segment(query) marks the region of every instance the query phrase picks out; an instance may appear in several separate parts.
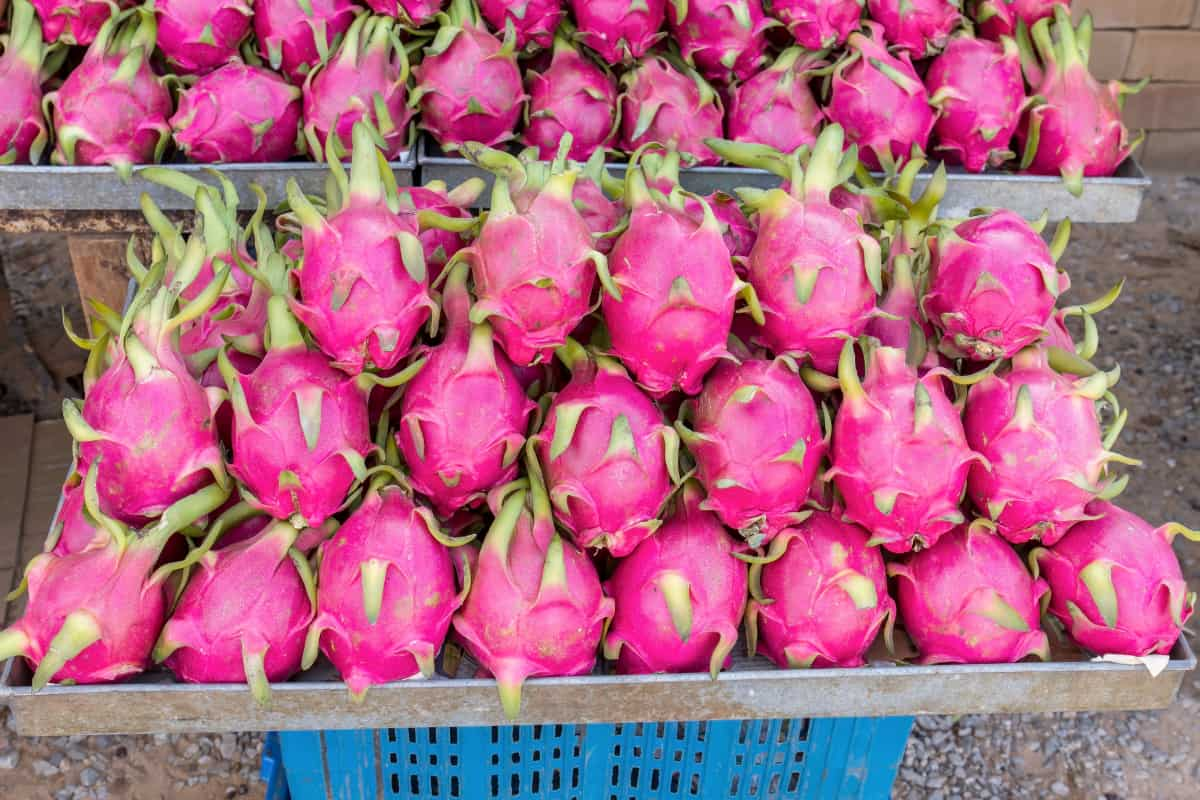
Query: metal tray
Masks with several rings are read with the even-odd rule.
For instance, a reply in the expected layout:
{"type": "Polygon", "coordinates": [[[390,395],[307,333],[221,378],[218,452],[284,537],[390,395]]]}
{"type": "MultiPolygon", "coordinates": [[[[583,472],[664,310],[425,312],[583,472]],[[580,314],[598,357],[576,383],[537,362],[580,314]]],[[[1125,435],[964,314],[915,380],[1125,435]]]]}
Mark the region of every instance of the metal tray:
{"type": "MultiPolygon", "coordinates": [[[[8,211],[39,210],[72,211],[137,211],[140,207],[140,196],[145,191],[165,210],[189,210],[193,207],[190,200],[177,192],[138,178],[136,167],[131,181],[124,181],[111,167],[41,166],[0,166],[0,208],[8,211]]],[[[205,169],[217,169],[229,178],[238,189],[243,209],[254,210],[255,198],[248,188],[251,183],[262,186],[271,205],[283,202],[288,178],[296,178],[304,192],[320,195],[324,194],[327,169],[323,164],[306,161],[267,164],[237,164],[203,165],[187,163],[170,163],[163,165],[203,179],[205,169]]],[[[414,185],[416,160],[411,149],[391,164],[399,186],[414,185]]]]}
{"type": "MultiPolygon", "coordinates": [[[[1072,197],[1059,177],[1024,175],[996,172],[973,174],[956,167],[949,168],[948,188],[939,213],[944,218],[966,217],[972,209],[982,207],[1008,208],[1027,218],[1036,218],[1048,210],[1051,220],[1070,218],[1073,222],[1094,223],[1127,223],[1136,221],[1144,193],[1152,182],[1134,158],[1128,158],[1113,177],[1085,179],[1082,197],[1072,197]]],[[[737,167],[699,167],[684,170],[681,177],[684,187],[701,195],[718,190],[731,191],[739,187],[772,188],[779,185],[781,179],[768,172],[737,167]]],[[[419,141],[417,157],[423,181],[442,180],[451,186],[473,177],[483,177],[490,185],[492,176],[464,159],[447,157],[426,134],[419,141]]],[[[608,167],[615,176],[622,176],[626,165],[615,162],[608,167]]],[[[480,202],[486,206],[490,194],[485,190],[480,202]]],[[[918,178],[918,192],[929,178],[918,178]]]]}

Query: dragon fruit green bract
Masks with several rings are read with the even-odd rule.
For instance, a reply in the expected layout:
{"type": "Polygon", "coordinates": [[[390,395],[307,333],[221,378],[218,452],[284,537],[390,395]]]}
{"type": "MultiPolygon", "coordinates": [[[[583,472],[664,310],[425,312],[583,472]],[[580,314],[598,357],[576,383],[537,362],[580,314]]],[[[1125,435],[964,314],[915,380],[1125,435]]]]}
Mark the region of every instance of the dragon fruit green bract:
{"type": "Polygon", "coordinates": [[[87,509],[85,491],[76,473],[63,487],[61,504],[42,550],[60,557],[104,547],[112,537],[99,521],[98,508],[87,509]]]}
{"type": "MultiPolygon", "coordinates": [[[[30,0],[41,18],[45,41],[86,46],[93,42],[102,27],[113,14],[114,0],[30,0]]],[[[136,0],[116,0],[116,6],[127,8],[134,4],[136,0]]]]}
{"type": "Polygon", "coordinates": [[[975,5],[974,18],[977,23],[980,35],[986,39],[998,40],[1003,36],[1014,36],[1017,32],[1019,22],[1023,22],[1028,29],[1041,19],[1053,16],[1056,6],[1068,7],[1071,0],[983,0],[975,5]]]}
{"type": "Polygon", "coordinates": [[[660,31],[665,21],[667,0],[571,0],[570,5],[578,27],[578,39],[601,56],[603,62],[609,64],[628,63],[640,58],[666,34],[660,31]]]}
{"type": "Polygon", "coordinates": [[[1114,653],[1137,656],[1169,654],[1195,607],[1195,592],[1189,592],[1170,541],[1179,534],[1200,542],[1200,534],[1173,522],[1156,529],[1136,515],[1105,502],[1093,502],[1086,509],[1093,518],[1076,524],[1054,547],[1035,549],[1029,558],[1050,585],[1050,611],[1063,625],[1071,637],[1081,646],[1097,654],[1114,653]]]}
{"type": "Polygon", "coordinates": [[[42,108],[41,70],[46,53],[40,26],[31,6],[26,0],[14,0],[12,23],[4,53],[0,58],[0,165],[23,163],[37,164],[48,141],[49,134],[42,108]]]}
{"type": "Polygon", "coordinates": [[[867,0],[867,7],[870,17],[881,25],[885,39],[892,48],[917,59],[940,52],[946,44],[951,34],[961,21],[961,0],[867,0]]]}
{"type": "Polygon", "coordinates": [[[858,28],[865,0],[771,0],[772,13],[783,22],[798,44],[810,51],[829,49],[842,44],[852,32],[858,28]]]}
{"type": "MultiPolygon", "coordinates": [[[[470,220],[469,210],[477,201],[484,188],[483,180],[477,178],[465,181],[450,191],[443,181],[427,181],[424,186],[403,187],[398,189],[399,208],[402,214],[428,212],[453,219],[470,220]]],[[[466,236],[462,233],[435,227],[422,227],[418,236],[423,248],[427,269],[431,275],[440,275],[447,263],[457,252],[468,244],[466,236]]]]}
{"type": "Polygon", "coordinates": [[[250,31],[254,12],[250,0],[219,0],[215,3],[205,0],[156,0],[155,5],[159,28],[158,43],[170,66],[177,71],[190,74],[202,74],[238,59],[239,47],[250,31]]]}
{"type": "Polygon", "coordinates": [[[799,509],[805,502],[826,448],[815,403],[806,386],[785,360],[722,363],[711,373],[700,396],[686,407],[693,430],[678,422],[680,437],[697,461],[699,479],[709,493],[704,505],[756,547],[768,542],[782,529],[800,521],[799,509]]]}
{"type": "Polygon", "coordinates": [[[617,93],[613,77],[584,55],[565,38],[559,35],[554,41],[553,59],[545,71],[529,70],[526,77],[529,94],[528,122],[522,135],[523,143],[538,148],[539,157],[546,160],[553,159],[564,134],[572,134],[572,144],[568,155],[571,159],[586,161],[596,150],[610,146],[614,137],[617,93]]]}
{"type": "Polygon", "coordinates": [[[170,121],[178,146],[191,161],[205,163],[284,162],[295,153],[302,111],[301,91],[270,70],[234,61],[202,77],[180,96],[178,109],[170,121]]]}
{"type": "Polygon", "coordinates": [[[773,65],[734,87],[730,93],[727,127],[728,137],[735,141],[765,144],[788,154],[803,145],[813,146],[823,117],[808,83],[812,70],[824,63],[808,55],[800,48],[790,48],[782,53],[773,65]]]}
{"type": "Polygon", "coordinates": [[[403,23],[415,27],[422,26],[432,21],[440,9],[446,4],[444,0],[366,0],[367,5],[371,7],[375,13],[399,18],[403,23]]]}
{"type": "Polygon", "coordinates": [[[682,488],[675,512],[655,535],[640,543],[618,566],[604,586],[605,593],[616,601],[616,612],[604,638],[604,658],[617,661],[617,670],[628,675],[660,672],[709,672],[714,681],[723,667],[727,666],[747,600],[747,566],[733,556],[739,547],[716,517],[702,509],[703,490],[691,481],[682,488]]]}
{"type": "Polygon", "coordinates": [[[545,48],[550,46],[560,22],[565,14],[562,0],[477,0],[482,16],[494,28],[503,35],[507,25],[511,23],[514,28],[517,48],[535,47],[545,48]]]}
{"type": "Polygon", "coordinates": [[[869,547],[867,532],[824,511],[814,511],[809,518],[779,534],[770,545],[771,562],[750,566],[751,598],[747,608],[746,629],[752,655],[756,649],[782,668],[858,667],[864,665],[864,656],[885,624],[889,630],[897,609],[888,593],[885,567],[879,548],[869,547]]]}
{"type": "Polygon", "coordinates": [[[896,578],[897,601],[906,632],[916,645],[923,664],[1015,662],[1034,654],[1046,662],[1050,657],[1048,637],[1040,628],[1040,599],[1049,590],[1045,580],[1032,578],[1018,555],[1005,541],[978,522],[947,534],[930,548],[888,565],[888,574],[896,578]]]}
{"type": "Polygon", "coordinates": [[[705,143],[705,138],[722,136],[724,111],[720,96],[700,75],[689,67],[676,68],[664,56],[649,56],[622,77],[620,148],[632,153],[645,144],[656,143],[676,149],[695,166],[717,164],[720,160],[705,143]]]}
{"type": "Polygon", "coordinates": [[[670,30],[684,58],[710,80],[727,84],[734,80],[743,81],[753,76],[767,60],[768,43],[765,31],[777,23],[764,15],[762,0],[672,0],[667,5],[667,19],[670,30]]]}
{"type": "Polygon", "coordinates": [[[254,0],[254,27],[260,53],[269,63],[272,69],[281,70],[293,83],[300,84],[311,70],[327,59],[335,40],[349,28],[355,17],[358,8],[352,0],[254,0]]]}

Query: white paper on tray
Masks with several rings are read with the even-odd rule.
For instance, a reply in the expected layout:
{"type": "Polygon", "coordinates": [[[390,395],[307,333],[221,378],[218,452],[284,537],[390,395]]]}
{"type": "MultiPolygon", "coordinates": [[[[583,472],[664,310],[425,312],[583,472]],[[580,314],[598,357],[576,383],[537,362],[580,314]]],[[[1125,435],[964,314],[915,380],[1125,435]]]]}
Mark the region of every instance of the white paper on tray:
{"type": "Polygon", "coordinates": [[[1105,662],[1131,666],[1144,665],[1153,677],[1158,677],[1166,668],[1169,662],[1169,656],[1163,655],[1134,656],[1121,654],[1107,654],[1091,659],[1095,662],[1105,662]]]}

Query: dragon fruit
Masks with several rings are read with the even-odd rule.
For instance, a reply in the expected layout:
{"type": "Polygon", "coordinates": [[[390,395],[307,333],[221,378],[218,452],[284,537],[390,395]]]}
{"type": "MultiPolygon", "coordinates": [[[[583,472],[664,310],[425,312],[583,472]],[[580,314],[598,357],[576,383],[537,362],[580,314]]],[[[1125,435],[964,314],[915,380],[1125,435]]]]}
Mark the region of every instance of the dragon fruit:
{"type": "Polygon", "coordinates": [[[415,28],[423,26],[432,21],[440,10],[445,4],[445,0],[366,0],[366,4],[377,14],[399,18],[402,22],[411,27],[415,28]]]}
{"type": "Polygon", "coordinates": [[[757,72],[768,59],[768,44],[766,31],[779,23],[765,15],[761,0],[674,0],[667,4],[667,22],[673,38],[679,44],[682,56],[708,79],[726,85],[734,81],[745,81],[757,72]]]}
{"type": "Polygon", "coordinates": [[[1200,532],[1192,531],[1177,523],[1168,523],[1156,529],[1138,516],[1104,501],[1091,502],[1086,510],[1090,518],[1073,526],[1061,540],[1049,548],[1038,547],[1030,553],[1030,564],[1044,575],[1050,587],[1050,611],[1080,646],[1098,654],[1115,653],[1136,656],[1169,654],[1195,607],[1195,592],[1189,592],[1171,543],[1176,534],[1200,542],[1200,532]]]}
{"type": "Polygon", "coordinates": [[[937,54],[944,48],[952,33],[962,20],[960,0],[867,0],[868,13],[883,29],[884,38],[893,50],[917,59],[937,54]]]}
{"type": "Polygon", "coordinates": [[[861,667],[865,655],[885,624],[888,640],[896,612],[895,603],[888,594],[884,562],[879,550],[869,546],[867,532],[824,511],[814,511],[808,520],[785,530],[770,543],[769,562],[750,566],[750,600],[747,608],[746,628],[750,652],[759,651],[782,668],[861,667]]]}
{"type": "Polygon", "coordinates": [[[432,501],[439,513],[446,517],[461,508],[476,505],[492,488],[515,479],[518,458],[525,444],[526,428],[536,405],[526,397],[506,357],[494,348],[491,328],[486,323],[473,325],[469,319],[471,299],[468,293],[466,264],[453,269],[442,299],[449,326],[444,343],[429,350],[427,364],[406,389],[400,405],[401,423],[395,436],[415,490],[432,501]]]}
{"type": "Polygon", "coordinates": [[[772,13],[781,20],[800,46],[810,51],[829,49],[840,46],[859,25],[865,0],[771,0],[772,13]]]}
{"type": "Polygon", "coordinates": [[[358,8],[352,0],[254,0],[254,27],[260,53],[269,63],[272,69],[282,71],[293,84],[301,84],[311,70],[328,59],[331,48],[339,36],[345,33],[354,21],[358,8]]]}
{"type": "Polygon", "coordinates": [[[975,5],[974,16],[980,35],[985,38],[998,41],[1004,36],[1015,36],[1018,31],[1018,23],[1023,22],[1026,28],[1030,28],[1041,19],[1053,16],[1056,6],[1070,7],[1070,0],[983,0],[975,5]]]}
{"type": "Polygon", "coordinates": [[[644,541],[619,563],[611,578],[604,583],[604,592],[616,601],[616,612],[604,638],[604,658],[617,661],[617,671],[626,674],[709,672],[714,681],[722,668],[728,666],[747,598],[747,566],[735,557],[739,546],[714,515],[703,510],[703,490],[694,482],[684,484],[675,512],[654,536],[644,541]]]}
{"type": "Polygon", "coordinates": [[[934,122],[934,115],[926,91],[907,54],[892,55],[887,50],[880,24],[868,21],[863,23],[864,31],[851,34],[848,40],[849,54],[838,63],[833,74],[830,98],[823,112],[829,120],[844,127],[846,138],[859,146],[861,160],[871,169],[885,169],[892,173],[917,151],[925,151],[934,122]]]}
{"type": "Polygon", "coordinates": [[[929,286],[921,305],[928,319],[942,332],[941,350],[951,357],[989,361],[1009,357],[1042,337],[1065,279],[1060,277],[1055,262],[1067,244],[1065,236],[1056,235],[1053,248],[1047,246],[1035,229],[1018,215],[1006,209],[980,213],[955,226],[952,234],[928,239],[931,256],[929,286]]]}
{"type": "Polygon", "coordinates": [[[270,70],[233,61],[202,77],[180,96],[178,109],[170,121],[179,148],[192,162],[213,163],[279,162],[288,160],[296,151],[302,111],[301,91],[270,70]]]}
{"type": "Polygon", "coordinates": [[[681,420],[676,426],[681,438],[697,462],[699,479],[709,493],[704,507],[715,512],[725,524],[736,530],[755,547],[766,544],[781,530],[802,520],[799,509],[804,504],[826,450],[816,406],[808,389],[785,358],[772,361],[752,359],[737,363],[722,363],[713,371],[699,397],[685,405],[684,419],[689,418],[694,429],[689,430],[681,420]]]}
{"type": "Polygon", "coordinates": [[[625,210],[623,202],[611,199],[606,192],[612,186],[614,195],[623,190],[623,186],[609,175],[605,166],[606,151],[597,149],[583,166],[573,190],[573,204],[583,218],[592,236],[595,248],[606,256],[615,244],[612,236],[624,218],[625,210]]]}
{"type": "Polygon", "coordinates": [[[580,52],[563,35],[554,39],[553,57],[548,68],[542,71],[528,70],[527,75],[529,98],[528,118],[522,140],[527,145],[538,148],[539,157],[546,160],[554,159],[565,132],[573,136],[568,158],[585,161],[596,151],[610,146],[615,135],[615,117],[617,105],[616,85],[611,75],[580,52]]]}
{"type": "Polygon", "coordinates": [[[403,48],[395,37],[393,19],[364,15],[359,15],[350,27],[336,54],[330,61],[309,74],[304,86],[304,131],[311,152],[318,155],[325,153],[328,136],[335,135],[333,151],[340,158],[346,158],[353,145],[353,128],[360,121],[367,120],[384,144],[384,153],[390,161],[396,159],[408,146],[408,123],[413,114],[407,103],[408,64],[403,48]]]}
{"type": "Polygon", "coordinates": [[[639,542],[654,534],[661,523],[657,516],[678,481],[678,435],[664,423],[660,411],[635,385],[616,360],[590,354],[572,340],[559,353],[572,370],[572,381],[554,397],[541,432],[532,437],[559,521],[581,548],[604,548],[617,558],[628,555],[639,542]]]}
{"type": "Polygon", "coordinates": [[[897,601],[906,632],[917,647],[923,664],[956,663],[1012,663],[1034,654],[1044,661],[1050,658],[1048,637],[1040,628],[1040,601],[1049,589],[1044,579],[1031,577],[1018,555],[1004,540],[989,531],[985,522],[977,521],[947,534],[930,548],[888,565],[888,575],[896,578],[897,601]]]}
{"type": "Polygon", "coordinates": [[[11,27],[5,51],[0,58],[0,165],[10,165],[25,162],[36,165],[40,160],[49,135],[42,107],[41,71],[47,51],[42,41],[41,29],[30,4],[24,0],[15,0],[11,27]]]}
{"type": "Polygon", "coordinates": [[[1034,538],[1051,547],[1076,523],[1089,518],[1084,507],[1098,496],[1109,500],[1124,487],[1125,480],[1113,480],[1104,470],[1108,462],[1137,463],[1109,451],[1121,427],[1117,424],[1103,440],[1095,403],[1107,394],[1115,377],[1101,372],[1075,381],[1050,369],[1044,349],[1027,348],[1014,356],[1011,369],[1005,375],[990,375],[968,392],[964,424],[969,445],[988,461],[972,465],[968,486],[972,502],[993,520],[1001,536],[1017,545],[1034,538]]]}
{"type": "Polygon", "coordinates": [[[76,472],[63,487],[61,504],[43,547],[43,552],[59,556],[66,556],[105,546],[110,537],[106,529],[96,521],[98,517],[97,508],[87,509],[84,489],[76,472]]]}
{"type": "Polygon", "coordinates": [[[513,25],[517,47],[521,49],[550,48],[560,22],[565,14],[561,0],[479,0],[478,4],[483,18],[499,32],[504,33],[509,24],[513,25]]]}
{"type": "Polygon", "coordinates": [[[155,46],[156,26],[153,11],[146,7],[139,7],[113,16],[100,30],[78,66],[72,70],[58,91],[46,95],[44,105],[52,105],[56,142],[52,158],[56,164],[111,165],[128,175],[134,164],[161,161],[172,132],[168,120],[172,112],[172,98],[162,79],[153,72],[149,60],[155,46]]]}
{"type": "Polygon", "coordinates": [[[614,612],[614,601],[603,594],[597,572],[590,559],[556,533],[549,499],[534,469],[528,494],[521,483],[499,488],[489,499],[496,518],[483,541],[467,599],[453,619],[454,630],[481,666],[495,677],[505,714],[513,720],[519,715],[522,685],[527,678],[583,675],[592,672],[603,628],[614,612]]]}
{"type": "Polygon", "coordinates": [[[665,22],[667,0],[571,0],[570,6],[578,26],[578,38],[598,54],[603,62],[608,64],[629,63],[641,58],[666,34],[660,30],[665,22]]]}
{"type": "Polygon", "coordinates": [[[455,150],[468,141],[492,146],[512,139],[526,102],[512,37],[502,42],[485,29],[471,0],[453,0],[436,38],[425,50],[424,60],[413,70],[417,83],[412,102],[420,105],[421,125],[432,134],[443,148],[455,150]]]}
{"type": "Polygon", "coordinates": [[[159,28],[158,44],[173,71],[191,74],[203,74],[232,61],[239,60],[239,47],[250,31],[254,14],[251,0],[219,0],[215,3],[199,0],[156,0],[155,5],[159,28]]]}
{"type": "Polygon", "coordinates": [[[651,142],[677,149],[692,165],[716,165],[721,161],[705,142],[708,137],[720,137],[723,132],[724,108],[719,95],[696,71],[682,65],[678,68],[663,56],[652,56],[643,60],[622,78],[620,147],[630,153],[651,142]]]}
{"type": "MultiPolygon", "coordinates": [[[[412,213],[420,216],[421,212],[436,214],[440,218],[446,218],[466,221],[475,219],[468,212],[485,188],[482,179],[474,178],[463,182],[453,190],[449,190],[445,183],[440,181],[427,182],[423,187],[405,187],[398,189],[399,208],[402,214],[412,213]]],[[[468,243],[465,233],[422,225],[418,237],[421,242],[428,272],[439,276],[451,258],[468,243]]]]}
{"type": "Polygon", "coordinates": [[[46,42],[59,42],[69,45],[89,45],[94,41],[103,25],[113,16],[115,7],[127,8],[135,4],[135,0],[30,0],[42,20],[42,32],[46,42]]]}
{"type": "Polygon", "coordinates": [[[299,670],[308,628],[315,614],[316,592],[312,571],[304,554],[293,548],[299,532],[289,524],[278,521],[248,541],[184,560],[184,564],[198,563],[199,571],[190,577],[172,615],[163,628],[153,651],[154,661],[166,664],[179,679],[192,683],[248,683],[255,700],[264,707],[270,699],[270,683],[287,680],[299,670]]]}
{"type": "Polygon", "coordinates": [[[765,144],[788,154],[803,145],[813,146],[823,117],[808,85],[814,69],[824,65],[820,60],[795,47],[782,52],[773,65],[734,87],[730,93],[727,127],[728,137],[734,141],[765,144]]]}
{"type": "Polygon", "coordinates": [[[997,167],[1016,156],[1009,148],[1026,100],[1019,53],[1014,40],[1005,36],[998,43],[966,36],[957,36],[949,41],[944,52],[931,62],[925,80],[931,104],[939,110],[934,129],[935,150],[949,155],[953,163],[963,164],[971,172],[981,172],[988,167],[997,167]]]}
{"type": "Polygon", "coordinates": [[[858,378],[853,342],[846,342],[837,373],[844,397],[833,427],[832,467],[824,477],[832,478],[843,499],[847,518],[872,532],[872,544],[879,544],[896,554],[933,546],[939,538],[965,521],[959,507],[972,463],[981,459],[968,448],[959,413],[943,389],[941,371],[932,371],[919,378],[915,369],[906,362],[906,351],[880,346],[868,352],[865,381],[858,378]]]}
{"type": "Polygon", "coordinates": [[[1062,6],[1055,6],[1055,27],[1060,41],[1052,41],[1049,19],[1043,19],[1033,26],[1032,36],[1042,63],[1035,66],[1030,55],[1026,65],[1026,76],[1033,89],[1034,104],[1026,113],[1017,131],[1017,140],[1024,151],[1019,169],[1037,174],[1052,175],[1061,174],[1068,189],[1077,197],[1082,193],[1083,177],[1110,177],[1141,141],[1141,136],[1131,142],[1121,117],[1125,95],[1139,91],[1146,81],[1133,88],[1114,80],[1103,86],[1093,78],[1087,68],[1090,49],[1090,15],[1078,31],[1072,26],[1068,11],[1062,6]]]}
{"type": "MultiPolygon", "coordinates": [[[[724,192],[718,191],[703,198],[715,216],[722,230],[723,239],[727,249],[733,258],[736,270],[744,269],[743,262],[749,257],[757,238],[757,229],[742,209],[738,199],[724,192]]],[[[693,198],[687,198],[689,212],[695,215],[697,204],[693,198]]]]}
{"type": "Polygon", "coordinates": [[[300,297],[292,300],[292,308],[336,367],[356,376],[370,364],[384,373],[393,369],[409,352],[415,336],[437,307],[428,292],[428,276],[422,247],[412,215],[400,215],[397,198],[387,196],[377,150],[365,123],[355,124],[351,180],[342,206],[328,218],[323,217],[300,191],[294,179],[288,182],[288,197],[294,213],[303,225],[303,258],[295,271],[300,297]]]}
{"type": "Polygon", "coordinates": [[[450,627],[452,616],[465,599],[456,589],[455,570],[449,549],[468,541],[448,538],[429,509],[416,505],[401,487],[373,485],[360,506],[321,548],[317,600],[318,614],[309,631],[303,665],[306,670],[315,662],[319,649],[334,663],[354,698],[361,700],[370,686],[408,678],[420,672],[426,677],[434,676],[434,661],[450,627]]]}

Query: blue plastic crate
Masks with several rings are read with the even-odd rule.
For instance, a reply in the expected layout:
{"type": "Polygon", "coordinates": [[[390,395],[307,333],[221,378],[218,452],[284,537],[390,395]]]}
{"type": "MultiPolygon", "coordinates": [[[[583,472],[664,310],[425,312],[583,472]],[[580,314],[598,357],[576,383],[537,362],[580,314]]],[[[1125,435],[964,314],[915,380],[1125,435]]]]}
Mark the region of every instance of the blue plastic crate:
{"type": "Polygon", "coordinates": [[[808,719],[602,725],[549,725],[484,728],[427,728],[279,733],[283,765],[292,800],[358,800],[369,798],[428,800],[478,800],[488,798],[567,800],[717,800],[765,800],[769,798],[887,798],[902,757],[913,720],[908,717],[892,718],[808,719]]]}

